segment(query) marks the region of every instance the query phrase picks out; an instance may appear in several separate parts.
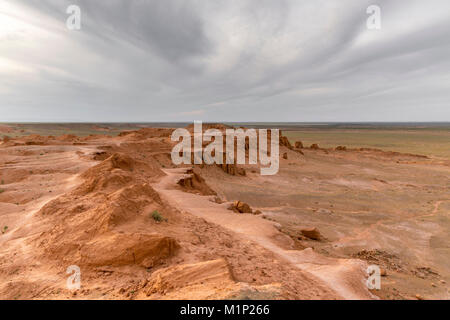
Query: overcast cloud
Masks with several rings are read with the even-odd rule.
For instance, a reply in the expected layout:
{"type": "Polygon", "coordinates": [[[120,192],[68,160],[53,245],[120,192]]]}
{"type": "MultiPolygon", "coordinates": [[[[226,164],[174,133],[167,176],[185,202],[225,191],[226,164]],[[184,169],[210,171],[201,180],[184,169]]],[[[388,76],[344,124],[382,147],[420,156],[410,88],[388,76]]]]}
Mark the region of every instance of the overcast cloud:
{"type": "Polygon", "coordinates": [[[338,0],[40,0],[0,0],[0,121],[190,121],[194,120],[217,121],[450,121],[450,1],[446,0],[338,0]],[[71,4],[80,5],[82,26],[80,32],[66,29],[66,9],[71,4]],[[382,8],[382,30],[368,30],[366,8],[374,3],[382,8]]]}

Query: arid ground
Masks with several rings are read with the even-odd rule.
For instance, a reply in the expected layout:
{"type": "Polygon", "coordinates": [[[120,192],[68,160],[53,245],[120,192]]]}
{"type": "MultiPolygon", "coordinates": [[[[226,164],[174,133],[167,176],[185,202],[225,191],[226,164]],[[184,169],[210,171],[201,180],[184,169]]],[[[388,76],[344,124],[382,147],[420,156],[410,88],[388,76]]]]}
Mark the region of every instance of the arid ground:
{"type": "MultiPolygon", "coordinates": [[[[9,299],[450,299],[450,128],[290,128],[282,133],[288,139],[280,139],[280,172],[275,176],[261,176],[258,165],[220,166],[214,165],[174,166],[169,155],[175,143],[169,138],[173,130],[167,126],[91,124],[56,125],[34,124],[0,124],[0,298],[9,299]],[[368,265],[377,265],[382,269],[381,290],[368,290],[366,283],[368,265]],[[81,289],[68,290],[66,269],[74,264],[81,269],[81,289]]],[[[214,125],[221,130],[225,125],[214,125]]]]}

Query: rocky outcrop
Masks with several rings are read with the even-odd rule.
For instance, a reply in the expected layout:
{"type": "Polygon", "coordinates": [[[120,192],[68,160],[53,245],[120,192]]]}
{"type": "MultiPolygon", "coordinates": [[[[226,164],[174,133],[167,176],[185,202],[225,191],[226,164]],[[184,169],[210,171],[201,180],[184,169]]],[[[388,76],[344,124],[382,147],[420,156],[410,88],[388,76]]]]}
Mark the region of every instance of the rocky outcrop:
{"type": "Polygon", "coordinates": [[[316,228],[304,228],[306,229],[301,229],[301,234],[306,237],[313,240],[321,240],[322,237],[318,229],[316,228]]]}
{"type": "Polygon", "coordinates": [[[246,176],[246,172],[244,168],[237,166],[239,165],[233,164],[218,164],[217,166],[221,168],[224,172],[230,175],[235,175],[246,176]]]}
{"type": "Polygon", "coordinates": [[[304,147],[302,141],[296,141],[295,144],[295,148],[299,149],[303,149],[304,147]]]}
{"type": "Polygon", "coordinates": [[[157,299],[162,297],[166,299],[197,299],[201,300],[210,299],[236,299],[244,297],[247,299],[278,299],[281,295],[281,285],[275,283],[259,286],[236,282],[227,261],[223,259],[219,259],[189,264],[183,264],[158,270],[151,275],[151,276],[145,283],[137,298],[148,299],[157,299]]]}
{"type": "Polygon", "coordinates": [[[293,148],[289,140],[285,135],[284,137],[280,131],[279,143],[281,147],[282,146],[288,147],[287,148],[292,150],[293,148]]]}
{"type": "Polygon", "coordinates": [[[110,157],[111,155],[108,153],[104,151],[99,151],[101,152],[96,152],[94,153],[92,159],[93,157],[93,160],[99,161],[103,161],[110,157]]]}
{"type": "Polygon", "coordinates": [[[210,188],[207,184],[205,180],[201,177],[199,173],[198,173],[193,170],[188,170],[187,174],[190,174],[184,178],[180,179],[178,183],[185,191],[192,191],[197,192],[203,195],[217,195],[215,191],[210,188]]]}
{"type": "Polygon", "coordinates": [[[171,291],[176,291],[187,287],[203,285],[201,286],[216,285],[225,282],[231,284],[233,283],[232,277],[227,262],[223,259],[210,261],[180,265],[159,270],[152,274],[144,290],[147,297],[156,294],[164,294],[171,291]]]}
{"type": "Polygon", "coordinates": [[[215,164],[220,168],[226,173],[234,176],[238,175],[242,176],[246,176],[246,173],[245,169],[241,167],[236,164],[237,160],[235,156],[235,162],[231,164],[226,164],[227,155],[224,151],[222,154],[222,164],[215,164]]]}
{"type": "Polygon", "coordinates": [[[237,213],[251,213],[253,212],[251,208],[247,203],[239,201],[235,201],[229,208],[231,210],[232,210],[237,213]]]}
{"type": "Polygon", "coordinates": [[[130,265],[134,264],[141,265],[146,268],[154,267],[165,259],[174,255],[179,247],[178,243],[172,238],[157,234],[126,234],[112,233],[98,237],[87,243],[82,246],[80,252],[82,265],[99,266],[113,266],[130,265]]]}

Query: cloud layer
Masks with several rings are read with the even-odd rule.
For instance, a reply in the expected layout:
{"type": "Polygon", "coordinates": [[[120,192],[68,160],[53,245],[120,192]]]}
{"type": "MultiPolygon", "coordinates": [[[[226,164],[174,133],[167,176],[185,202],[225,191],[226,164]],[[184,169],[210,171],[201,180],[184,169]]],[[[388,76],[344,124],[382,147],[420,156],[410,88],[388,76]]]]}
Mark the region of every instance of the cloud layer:
{"type": "Polygon", "coordinates": [[[195,119],[211,121],[450,121],[450,2],[446,0],[375,1],[357,0],[165,0],[0,0],[0,121],[190,121],[195,119]],[[72,3],[81,7],[81,31],[71,31],[66,28],[66,9],[72,3]],[[374,3],[381,7],[382,30],[368,30],[366,8],[374,3]]]}

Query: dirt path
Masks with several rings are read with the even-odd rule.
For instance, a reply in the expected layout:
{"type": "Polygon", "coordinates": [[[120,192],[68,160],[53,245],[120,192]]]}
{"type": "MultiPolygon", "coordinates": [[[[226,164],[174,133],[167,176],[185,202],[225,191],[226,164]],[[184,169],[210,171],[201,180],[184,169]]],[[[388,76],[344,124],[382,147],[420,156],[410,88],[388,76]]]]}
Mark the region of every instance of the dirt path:
{"type": "Polygon", "coordinates": [[[338,297],[346,299],[373,299],[374,297],[367,289],[365,281],[365,271],[367,266],[361,260],[339,259],[327,258],[316,253],[311,249],[300,251],[289,249],[291,239],[277,230],[274,223],[256,216],[247,214],[237,214],[227,209],[228,204],[219,204],[212,202],[210,196],[202,196],[177,190],[177,182],[186,176],[186,168],[163,170],[167,175],[153,186],[163,198],[177,208],[180,212],[194,215],[233,231],[245,240],[253,242],[271,251],[281,259],[292,264],[310,276],[311,282],[320,282],[335,291],[338,297]]]}

